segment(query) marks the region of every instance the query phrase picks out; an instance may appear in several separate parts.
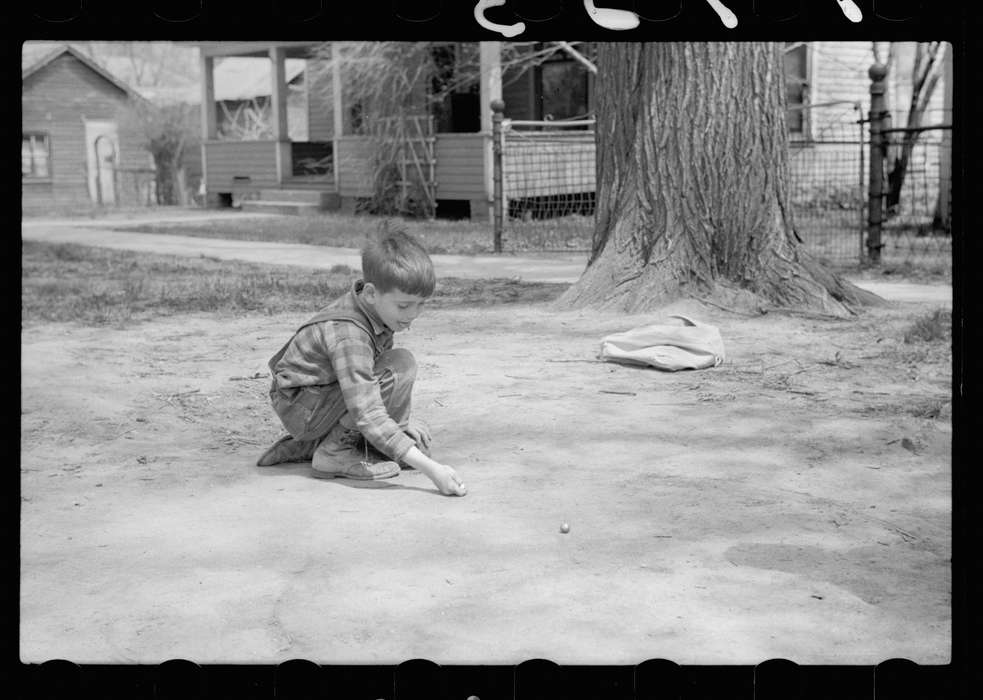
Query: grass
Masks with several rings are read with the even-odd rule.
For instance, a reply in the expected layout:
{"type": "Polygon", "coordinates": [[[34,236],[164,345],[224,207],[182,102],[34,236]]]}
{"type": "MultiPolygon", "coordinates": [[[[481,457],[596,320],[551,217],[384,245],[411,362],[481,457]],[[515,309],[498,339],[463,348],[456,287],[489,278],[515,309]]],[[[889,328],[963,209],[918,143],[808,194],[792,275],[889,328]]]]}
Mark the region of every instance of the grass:
{"type": "Polygon", "coordinates": [[[876,279],[883,275],[915,281],[951,281],[952,267],[952,241],[950,237],[906,235],[897,232],[885,233],[882,239],[883,245],[880,262],[876,265],[860,264],[860,242],[855,223],[851,226],[845,218],[837,219],[835,214],[810,218],[797,217],[797,233],[803,240],[805,249],[830,269],[841,274],[859,275],[866,279],[876,279]]]}
{"type": "MultiPolygon", "coordinates": [[[[207,222],[168,222],[134,225],[118,229],[136,233],[153,233],[240,240],[293,243],[360,249],[366,236],[377,231],[384,218],[365,215],[351,215],[334,212],[326,212],[313,216],[243,217],[207,222]]],[[[397,219],[391,220],[419,240],[431,254],[475,255],[493,252],[493,232],[490,224],[466,221],[397,219]]],[[[506,233],[503,246],[507,251],[589,250],[593,223],[584,217],[572,217],[534,222],[513,222],[506,233]]]]}
{"type": "Polygon", "coordinates": [[[903,339],[906,344],[921,343],[930,343],[949,342],[951,338],[952,316],[951,312],[945,309],[938,309],[930,314],[918,318],[908,329],[904,334],[903,339]]]}
{"type": "MultiPolygon", "coordinates": [[[[831,215],[799,222],[806,249],[831,269],[842,274],[860,274],[870,279],[882,274],[906,279],[930,281],[951,281],[951,240],[937,237],[911,238],[886,237],[881,263],[875,267],[859,265],[859,245],[856,232],[845,218],[842,222],[831,215]]],[[[227,219],[207,222],[167,222],[132,225],[117,229],[137,233],[157,233],[198,237],[360,248],[366,235],[375,232],[384,218],[378,217],[326,212],[310,217],[288,216],[253,218],[231,216],[227,219]]],[[[593,224],[592,217],[570,216],[561,218],[526,221],[509,220],[503,235],[503,249],[508,252],[585,252],[590,249],[593,224]]],[[[493,253],[491,224],[465,221],[397,219],[398,223],[419,240],[431,254],[475,255],[493,253]]]]}
{"type": "MultiPolygon", "coordinates": [[[[314,216],[288,216],[218,220],[207,222],[156,223],[129,226],[122,230],[138,233],[158,233],[207,238],[291,243],[360,249],[366,236],[378,230],[383,218],[326,213],[314,216]]],[[[409,233],[418,239],[430,253],[472,254],[490,252],[492,248],[490,227],[466,222],[432,222],[406,221],[401,223],[409,233]]]]}
{"type": "MultiPolygon", "coordinates": [[[[76,322],[88,325],[124,325],[170,315],[199,312],[238,313],[273,313],[314,311],[348,290],[358,273],[342,264],[326,270],[224,261],[204,257],[192,258],[96,248],[73,244],[58,244],[24,241],[22,257],[22,321],[76,322]]],[[[559,296],[567,285],[523,282],[505,279],[481,280],[441,278],[430,307],[546,302],[559,296]]]]}

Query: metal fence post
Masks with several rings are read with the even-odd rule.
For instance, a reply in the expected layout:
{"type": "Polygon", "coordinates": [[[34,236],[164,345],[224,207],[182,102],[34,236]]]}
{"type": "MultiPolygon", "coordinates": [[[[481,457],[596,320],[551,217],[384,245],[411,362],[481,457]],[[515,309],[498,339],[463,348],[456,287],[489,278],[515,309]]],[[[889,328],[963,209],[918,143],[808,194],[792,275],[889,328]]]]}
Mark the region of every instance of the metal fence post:
{"type": "Polygon", "coordinates": [[[866,226],[866,216],[864,212],[863,202],[864,188],[864,173],[866,156],[864,139],[865,131],[865,122],[861,103],[858,102],[854,104],[858,116],[859,136],[859,160],[860,164],[858,178],[858,198],[857,207],[859,215],[858,241],[858,264],[863,265],[865,259],[864,246],[864,233],[866,226]]]}
{"type": "Polygon", "coordinates": [[[502,125],[505,102],[497,99],[490,102],[490,106],[493,112],[492,119],[493,163],[493,250],[497,253],[502,252],[502,239],[504,211],[502,157],[502,125]]]}
{"type": "Polygon", "coordinates": [[[881,228],[883,220],[884,192],[883,163],[885,155],[885,144],[883,130],[883,121],[886,115],[886,103],[885,99],[887,67],[877,62],[869,68],[868,74],[871,80],[870,93],[871,98],[869,118],[870,128],[870,162],[869,175],[867,253],[869,263],[879,264],[883,244],[881,238],[881,228]]]}

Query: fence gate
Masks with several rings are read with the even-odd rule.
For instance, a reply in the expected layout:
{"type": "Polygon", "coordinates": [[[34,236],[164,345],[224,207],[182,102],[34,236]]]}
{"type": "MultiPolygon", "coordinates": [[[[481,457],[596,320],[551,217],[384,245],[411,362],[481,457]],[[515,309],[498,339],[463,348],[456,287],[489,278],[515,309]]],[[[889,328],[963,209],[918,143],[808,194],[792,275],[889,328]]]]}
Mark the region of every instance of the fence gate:
{"type": "Polygon", "coordinates": [[[502,121],[500,133],[502,202],[496,205],[500,208],[503,250],[571,251],[586,251],[590,249],[594,226],[595,198],[595,120],[572,121],[502,121]]]}

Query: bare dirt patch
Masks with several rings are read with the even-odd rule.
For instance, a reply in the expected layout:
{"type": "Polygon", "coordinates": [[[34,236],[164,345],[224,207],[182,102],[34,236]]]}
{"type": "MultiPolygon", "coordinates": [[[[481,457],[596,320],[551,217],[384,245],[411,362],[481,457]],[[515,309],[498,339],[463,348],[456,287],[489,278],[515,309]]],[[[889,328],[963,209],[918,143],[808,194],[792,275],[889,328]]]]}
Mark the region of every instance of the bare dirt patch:
{"type": "Polygon", "coordinates": [[[546,306],[519,304],[446,309],[423,316],[397,343],[413,350],[420,365],[414,408],[434,428],[436,456],[459,470],[471,490],[467,498],[442,498],[419,473],[369,485],[311,479],[306,465],[255,468],[256,456],[280,431],[266,400],[265,362],[308,313],[181,314],[121,328],[26,321],[22,337],[21,536],[21,659],[156,663],[176,656],[203,662],[397,662],[420,656],[441,663],[512,663],[541,656],[561,663],[632,664],[658,656],[684,663],[753,663],[778,656],[805,663],[871,664],[896,656],[927,664],[948,662],[950,630],[950,352],[945,342],[904,342],[905,333],[936,307],[913,303],[871,310],[850,322],[771,314],[749,319],[687,302],[647,316],[551,311],[546,306]],[[722,328],[728,361],[717,369],[671,374],[595,361],[601,336],[660,319],[679,311],[722,328]]]}

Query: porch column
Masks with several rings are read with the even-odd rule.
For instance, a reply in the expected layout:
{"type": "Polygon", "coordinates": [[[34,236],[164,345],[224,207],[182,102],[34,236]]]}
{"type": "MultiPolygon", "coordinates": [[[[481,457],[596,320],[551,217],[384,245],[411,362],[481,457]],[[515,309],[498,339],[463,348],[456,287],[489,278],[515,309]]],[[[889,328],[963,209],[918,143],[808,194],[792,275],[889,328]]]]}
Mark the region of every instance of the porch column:
{"type": "Polygon", "coordinates": [[[202,120],[202,141],[215,140],[217,136],[217,126],[214,81],[214,58],[202,52],[200,56],[200,64],[202,79],[201,110],[202,120]]]}
{"type": "Polygon", "coordinates": [[[271,62],[271,95],[272,99],[271,111],[273,138],[276,143],[276,163],[277,181],[282,184],[292,173],[292,168],[290,160],[290,142],[288,133],[287,114],[287,87],[285,75],[285,48],[274,46],[269,51],[271,62]]]}
{"type": "Polygon", "coordinates": [[[214,57],[206,55],[203,48],[199,47],[200,68],[202,79],[201,104],[201,141],[200,148],[201,152],[202,174],[205,186],[206,205],[213,206],[217,203],[214,200],[217,195],[210,195],[207,191],[208,168],[207,159],[207,142],[217,139],[217,124],[214,81],[214,57]]]}
{"type": "MultiPolygon", "coordinates": [[[[480,123],[481,131],[484,135],[484,181],[487,200],[490,204],[494,200],[493,181],[492,115],[491,102],[502,98],[501,42],[479,42],[480,71],[480,123]]],[[[488,221],[491,222],[493,211],[489,205],[487,215],[488,221]]]]}
{"type": "Polygon", "coordinates": [[[333,147],[334,161],[333,172],[336,192],[340,193],[340,166],[339,159],[340,145],[339,141],[344,132],[344,121],[342,87],[341,48],[338,42],[331,42],[331,69],[332,73],[331,84],[333,107],[333,147]]]}

